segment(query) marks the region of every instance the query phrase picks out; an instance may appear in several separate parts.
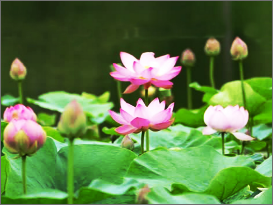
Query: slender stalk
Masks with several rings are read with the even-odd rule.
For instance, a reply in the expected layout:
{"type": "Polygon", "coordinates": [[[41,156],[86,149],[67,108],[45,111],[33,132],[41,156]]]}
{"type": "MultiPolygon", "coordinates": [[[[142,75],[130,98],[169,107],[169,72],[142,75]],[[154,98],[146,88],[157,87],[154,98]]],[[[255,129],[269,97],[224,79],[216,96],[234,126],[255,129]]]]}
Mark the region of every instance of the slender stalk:
{"type": "MultiPolygon", "coordinates": [[[[149,130],[147,130],[146,133],[146,151],[149,151],[149,130]]],[[[147,107],[149,103],[148,94],[148,89],[145,89],[145,103],[147,107]]]]}
{"type": "Polygon", "coordinates": [[[119,81],[117,81],[117,88],[119,100],[120,102],[120,98],[122,98],[121,84],[121,82],[119,81]]]}
{"type": "Polygon", "coordinates": [[[20,104],[23,104],[23,94],[22,85],[22,81],[20,80],[19,79],[18,84],[19,98],[20,102],[19,100],[20,104]]]}
{"type": "Polygon", "coordinates": [[[243,140],[242,143],[241,155],[243,155],[245,146],[245,142],[243,140]]]}
{"type": "Polygon", "coordinates": [[[215,88],[214,77],[213,78],[214,64],[214,56],[211,56],[210,59],[210,82],[212,87],[215,88]]]}
{"type": "Polygon", "coordinates": [[[192,109],[192,98],[191,87],[190,89],[189,85],[191,82],[191,68],[189,67],[186,68],[187,72],[187,88],[188,102],[188,109],[192,109]]]}
{"type": "Polygon", "coordinates": [[[22,174],[23,188],[23,193],[26,194],[27,193],[26,182],[26,156],[22,156],[22,174]]]}
{"type": "Polygon", "coordinates": [[[224,137],[225,133],[223,132],[221,133],[222,137],[222,153],[224,157],[225,153],[225,143],[224,145],[225,140],[224,137]]]}
{"type": "Polygon", "coordinates": [[[73,204],[74,187],[74,160],[73,139],[71,140],[69,140],[69,147],[68,162],[68,166],[67,183],[68,199],[68,204],[73,204]]]}
{"type": "Polygon", "coordinates": [[[142,131],[141,138],[141,154],[145,153],[144,152],[144,139],[145,131],[142,131]]]}
{"type": "Polygon", "coordinates": [[[244,108],[247,109],[246,99],[244,85],[244,79],[243,68],[243,64],[241,59],[239,62],[240,75],[241,83],[242,93],[244,108]]]}

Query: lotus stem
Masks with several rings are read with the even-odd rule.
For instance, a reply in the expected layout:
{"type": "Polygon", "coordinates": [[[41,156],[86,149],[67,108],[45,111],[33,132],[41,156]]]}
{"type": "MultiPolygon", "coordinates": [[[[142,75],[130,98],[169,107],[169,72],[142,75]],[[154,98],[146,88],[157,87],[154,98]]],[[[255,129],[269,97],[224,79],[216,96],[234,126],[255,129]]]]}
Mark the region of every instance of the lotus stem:
{"type": "Polygon", "coordinates": [[[222,154],[224,157],[225,153],[225,143],[224,145],[225,139],[224,137],[225,133],[223,132],[221,133],[222,137],[222,154]]]}
{"type": "Polygon", "coordinates": [[[242,143],[241,155],[243,155],[245,146],[245,142],[243,140],[242,143]]]}
{"type": "Polygon", "coordinates": [[[23,193],[26,194],[27,193],[26,182],[26,155],[24,156],[22,156],[22,174],[23,188],[23,193]]]}
{"type": "Polygon", "coordinates": [[[141,138],[141,154],[145,153],[144,152],[144,141],[145,131],[142,131],[141,138]]]}
{"type": "Polygon", "coordinates": [[[191,68],[189,67],[186,68],[187,72],[187,88],[188,102],[188,109],[192,109],[192,97],[191,88],[189,86],[191,82],[191,68]]]}
{"type": "Polygon", "coordinates": [[[117,81],[117,88],[119,100],[118,100],[119,102],[121,97],[122,98],[121,84],[121,82],[119,81],[117,81]]]}
{"type": "Polygon", "coordinates": [[[69,141],[69,145],[68,162],[68,167],[67,182],[68,198],[68,204],[73,204],[74,187],[74,154],[73,139],[70,139],[69,141]]]}
{"type": "Polygon", "coordinates": [[[19,99],[20,101],[19,100],[20,104],[23,104],[23,95],[22,84],[22,80],[19,80],[18,83],[19,99]]]}
{"type": "MultiPolygon", "coordinates": [[[[147,130],[146,133],[146,151],[149,151],[149,130],[147,130]]],[[[148,94],[148,89],[145,89],[145,103],[147,107],[149,103],[148,94]]]]}
{"type": "Polygon", "coordinates": [[[242,92],[243,102],[243,104],[245,109],[247,109],[246,99],[244,85],[244,79],[243,68],[243,64],[241,59],[239,62],[240,75],[241,83],[242,92]]]}
{"type": "Polygon", "coordinates": [[[214,56],[211,56],[210,59],[210,79],[211,87],[215,88],[214,77],[213,78],[214,64],[214,56]]]}

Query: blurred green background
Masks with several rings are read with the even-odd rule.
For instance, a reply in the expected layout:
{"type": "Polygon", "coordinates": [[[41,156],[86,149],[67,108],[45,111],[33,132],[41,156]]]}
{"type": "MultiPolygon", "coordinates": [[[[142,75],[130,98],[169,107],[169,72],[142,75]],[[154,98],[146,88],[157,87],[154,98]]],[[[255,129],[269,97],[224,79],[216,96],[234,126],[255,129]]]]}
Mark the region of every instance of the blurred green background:
{"type": "MultiPolygon", "coordinates": [[[[189,47],[195,54],[197,59],[196,64],[192,71],[192,79],[202,85],[209,85],[209,59],[204,53],[204,46],[207,39],[212,36],[216,37],[221,43],[221,54],[215,58],[215,82],[218,89],[226,82],[239,79],[238,63],[232,61],[229,53],[232,42],[237,35],[248,44],[249,56],[244,62],[245,79],[257,76],[272,76],[272,2],[149,2],[7,2],[1,2],[1,41],[2,45],[1,78],[1,95],[10,94],[14,96],[18,95],[17,84],[10,78],[9,73],[11,63],[17,56],[24,64],[28,71],[26,79],[23,83],[24,95],[35,99],[41,94],[51,91],[62,90],[73,93],[87,92],[99,95],[108,90],[111,91],[111,99],[115,104],[115,111],[119,106],[115,81],[109,74],[110,70],[109,65],[113,63],[120,63],[119,51],[125,51],[139,58],[142,52],[153,51],[157,57],[166,54],[173,56],[180,56],[182,51],[189,47]]],[[[182,69],[181,74],[172,80],[174,82],[173,93],[175,97],[175,110],[187,106],[186,91],[186,71],[182,69]]],[[[198,109],[202,104],[202,93],[193,90],[193,107],[198,109]]],[[[133,94],[124,96],[125,100],[134,104],[139,96],[139,90],[133,94]]],[[[125,82],[121,84],[124,90],[129,83],[125,82]]],[[[179,60],[176,65],[181,65],[179,60]]],[[[35,111],[40,110],[36,106],[35,111]]]]}

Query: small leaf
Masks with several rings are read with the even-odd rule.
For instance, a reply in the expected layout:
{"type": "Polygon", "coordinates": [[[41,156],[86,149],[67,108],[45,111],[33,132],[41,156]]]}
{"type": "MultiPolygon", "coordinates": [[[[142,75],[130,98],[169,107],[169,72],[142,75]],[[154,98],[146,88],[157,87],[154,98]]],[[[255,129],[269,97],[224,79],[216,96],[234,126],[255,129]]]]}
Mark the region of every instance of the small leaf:
{"type": "Polygon", "coordinates": [[[39,113],[37,117],[38,118],[37,121],[39,123],[43,126],[51,126],[55,124],[56,116],[55,114],[50,114],[52,115],[45,113],[39,113]]]}
{"type": "Polygon", "coordinates": [[[19,102],[19,98],[17,96],[17,98],[10,95],[5,95],[1,97],[1,104],[4,106],[12,106],[19,102]]]}
{"type": "Polygon", "coordinates": [[[56,128],[51,127],[47,126],[43,126],[42,128],[43,128],[47,135],[47,136],[51,137],[56,140],[60,142],[64,142],[64,137],[61,136],[61,135],[56,128]]]}
{"type": "Polygon", "coordinates": [[[113,135],[121,135],[119,134],[115,131],[116,127],[108,128],[107,127],[103,127],[102,132],[106,133],[104,134],[113,135]]]}

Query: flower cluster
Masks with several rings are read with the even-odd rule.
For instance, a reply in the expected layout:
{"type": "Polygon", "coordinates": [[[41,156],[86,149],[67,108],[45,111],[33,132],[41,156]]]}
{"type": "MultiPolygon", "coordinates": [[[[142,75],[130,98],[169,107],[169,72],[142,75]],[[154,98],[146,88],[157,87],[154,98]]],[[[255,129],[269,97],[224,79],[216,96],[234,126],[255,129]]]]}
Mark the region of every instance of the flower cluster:
{"type": "Polygon", "coordinates": [[[26,107],[22,104],[18,104],[13,107],[12,106],[6,109],[4,113],[4,120],[9,122],[4,131],[4,145],[8,151],[14,154],[19,154],[19,156],[26,156],[26,155],[30,156],[36,152],[42,147],[46,140],[46,133],[42,128],[36,121],[37,118],[36,115],[30,107],[26,107]]]}

